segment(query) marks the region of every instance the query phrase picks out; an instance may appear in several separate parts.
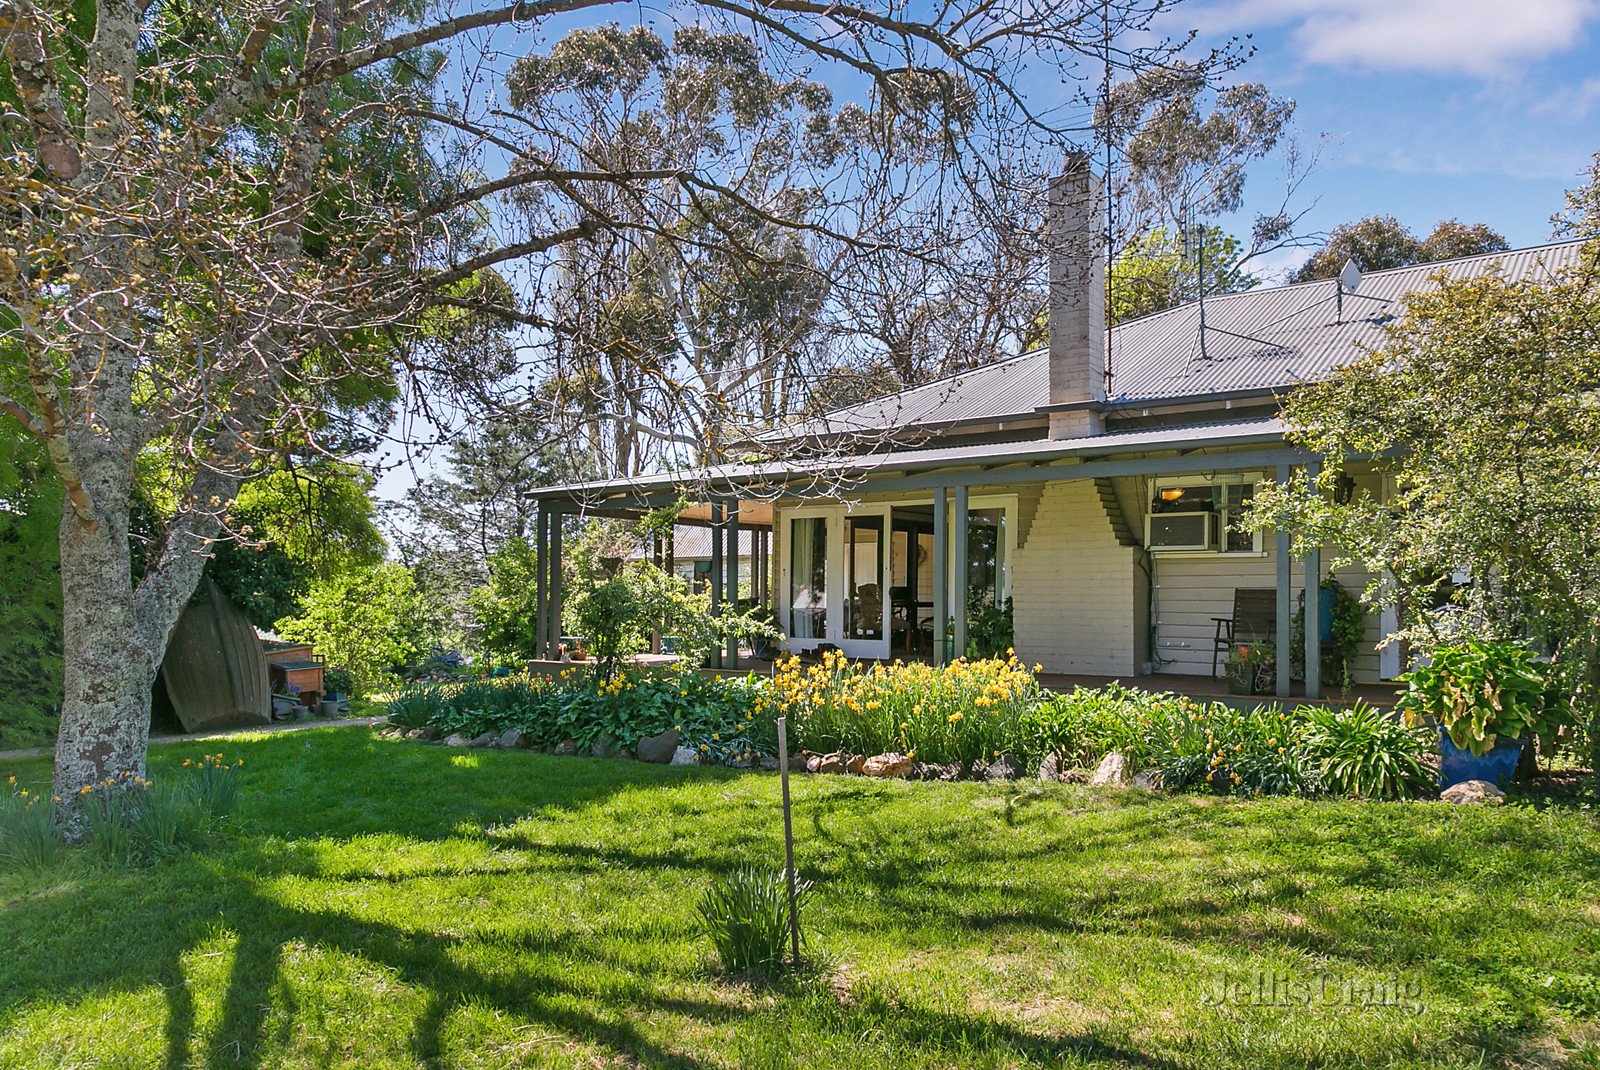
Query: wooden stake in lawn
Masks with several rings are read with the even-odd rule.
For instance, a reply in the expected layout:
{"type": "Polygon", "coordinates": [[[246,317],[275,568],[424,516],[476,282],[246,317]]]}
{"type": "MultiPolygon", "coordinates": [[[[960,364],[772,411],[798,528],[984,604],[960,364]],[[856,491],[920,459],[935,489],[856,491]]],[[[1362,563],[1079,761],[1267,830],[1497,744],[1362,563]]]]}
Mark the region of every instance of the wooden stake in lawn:
{"type": "Polygon", "coordinates": [[[780,774],[786,858],[786,874],[789,921],[793,964],[797,970],[800,965],[799,935],[796,895],[796,877],[794,857],[789,779],[789,766],[786,727],[786,717],[779,717],[776,723],[778,734],[778,751],[780,774]]]}

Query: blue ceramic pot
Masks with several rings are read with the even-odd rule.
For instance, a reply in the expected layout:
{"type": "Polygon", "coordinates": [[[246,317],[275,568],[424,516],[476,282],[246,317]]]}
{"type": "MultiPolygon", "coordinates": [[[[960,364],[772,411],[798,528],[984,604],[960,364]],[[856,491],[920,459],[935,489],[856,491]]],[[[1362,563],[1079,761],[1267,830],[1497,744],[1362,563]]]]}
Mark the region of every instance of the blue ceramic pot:
{"type": "Polygon", "coordinates": [[[1469,780],[1484,780],[1503,788],[1510,783],[1526,740],[1497,736],[1493,746],[1481,756],[1456,747],[1443,727],[1439,729],[1441,758],[1439,785],[1441,790],[1469,780]]]}

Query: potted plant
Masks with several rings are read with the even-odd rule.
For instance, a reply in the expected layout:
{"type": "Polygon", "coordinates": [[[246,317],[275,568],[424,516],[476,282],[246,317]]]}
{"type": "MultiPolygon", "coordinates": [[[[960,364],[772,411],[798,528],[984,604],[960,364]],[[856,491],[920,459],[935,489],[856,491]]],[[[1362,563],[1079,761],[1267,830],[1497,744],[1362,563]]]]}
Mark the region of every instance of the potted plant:
{"type": "Polygon", "coordinates": [[[1238,644],[1231,648],[1225,660],[1225,672],[1231,695],[1251,695],[1268,693],[1272,688],[1275,672],[1275,657],[1273,643],[1258,641],[1238,644]]]}
{"type": "Polygon", "coordinates": [[[1433,650],[1429,663],[1400,677],[1407,687],[1397,704],[1411,724],[1437,725],[1440,736],[1441,759],[1439,780],[1441,789],[1469,780],[1484,780],[1503,786],[1511,779],[1530,735],[1549,735],[1565,717],[1568,702],[1558,689],[1552,669],[1521,643],[1470,639],[1460,644],[1433,650]]]}
{"type": "Polygon", "coordinates": [[[336,702],[353,694],[354,686],[353,675],[348,668],[340,667],[325,671],[323,679],[325,700],[336,702]]]}

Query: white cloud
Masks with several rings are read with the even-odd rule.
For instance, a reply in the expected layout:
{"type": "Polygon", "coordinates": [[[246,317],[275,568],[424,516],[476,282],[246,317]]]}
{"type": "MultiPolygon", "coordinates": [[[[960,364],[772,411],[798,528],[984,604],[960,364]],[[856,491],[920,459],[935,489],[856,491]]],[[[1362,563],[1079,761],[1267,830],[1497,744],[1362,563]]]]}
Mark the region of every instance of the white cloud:
{"type": "Polygon", "coordinates": [[[1590,21],[1600,15],[1598,0],[1303,0],[1227,0],[1219,5],[1203,9],[1208,30],[1246,31],[1275,26],[1290,26],[1292,40],[1307,61],[1327,65],[1496,76],[1514,72],[1517,64],[1563,52],[1579,43],[1590,21]]]}

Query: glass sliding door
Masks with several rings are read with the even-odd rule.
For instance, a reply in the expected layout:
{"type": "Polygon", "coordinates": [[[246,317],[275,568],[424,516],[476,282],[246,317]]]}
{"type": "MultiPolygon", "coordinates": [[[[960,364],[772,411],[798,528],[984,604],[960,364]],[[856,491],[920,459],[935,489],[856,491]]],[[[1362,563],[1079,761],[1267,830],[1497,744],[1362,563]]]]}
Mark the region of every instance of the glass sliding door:
{"type": "Polygon", "coordinates": [[[825,516],[791,518],[788,531],[789,540],[789,618],[787,630],[791,639],[801,641],[802,648],[808,648],[828,637],[828,522],[825,516]]]}

